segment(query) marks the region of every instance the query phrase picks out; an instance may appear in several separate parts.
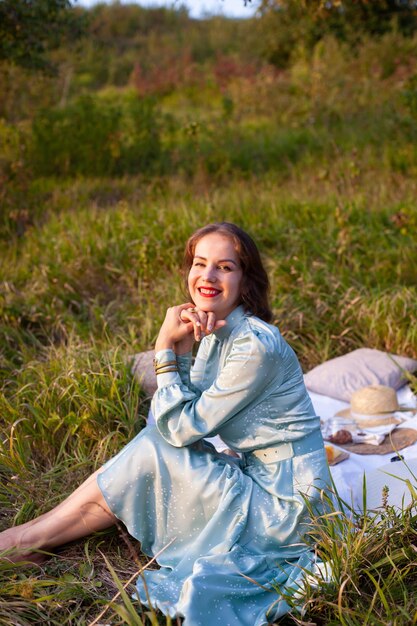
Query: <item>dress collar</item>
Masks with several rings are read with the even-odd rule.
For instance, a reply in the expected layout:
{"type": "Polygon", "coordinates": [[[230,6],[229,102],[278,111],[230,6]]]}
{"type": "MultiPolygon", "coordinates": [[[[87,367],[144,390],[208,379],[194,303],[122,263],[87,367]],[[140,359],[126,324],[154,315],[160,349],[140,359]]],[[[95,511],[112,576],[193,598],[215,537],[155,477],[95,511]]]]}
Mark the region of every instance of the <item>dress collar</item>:
{"type": "Polygon", "coordinates": [[[223,340],[229,337],[232,331],[242,320],[246,314],[243,305],[238,305],[226,318],[227,325],[214,331],[213,333],[219,340],[223,340]]]}

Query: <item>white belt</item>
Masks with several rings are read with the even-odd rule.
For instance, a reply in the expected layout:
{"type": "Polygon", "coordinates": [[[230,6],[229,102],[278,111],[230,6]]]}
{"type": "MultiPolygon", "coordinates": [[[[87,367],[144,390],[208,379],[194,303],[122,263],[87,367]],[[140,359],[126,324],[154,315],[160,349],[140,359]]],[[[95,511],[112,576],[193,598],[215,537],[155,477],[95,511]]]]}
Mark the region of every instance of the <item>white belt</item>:
{"type": "Polygon", "coordinates": [[[258,459],[267,463],[276,462],[291,458],[294,456],[293,446],[290,442],[286,442],[274,447],[267,448],[255,450],[250,453],[258,458],[258,459]]]}
{"type": "Polygon", "coordinates": [[[283,442],[270,447],[251,451],[250,453],[264,463],[271,463],[280,461],[311,452],[323,448],[323,441],[320,429],[306,435],[299,440],[291,442],[283,442]]]}

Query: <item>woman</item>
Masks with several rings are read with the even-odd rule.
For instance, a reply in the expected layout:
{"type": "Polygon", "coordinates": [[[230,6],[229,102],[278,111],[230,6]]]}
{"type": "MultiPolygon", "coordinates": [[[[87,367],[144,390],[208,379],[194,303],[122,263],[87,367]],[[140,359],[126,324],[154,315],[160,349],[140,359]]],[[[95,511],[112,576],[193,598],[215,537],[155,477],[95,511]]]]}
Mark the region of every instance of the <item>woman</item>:
{"type": "Polygon", "coordinates": [[[160,570],[148,572],[137,584],[140,598],[146,600],[145,584],[153,605],[167,614],[184,616],[187,626],[212,626],[219,623],[235,626],[258,626],[271,622],[289,609],[273,588],[291,588],[311,561],[302,537],[308,517],[305,499],[320,503],[320,491],[328,482],[328,471],[319,424],[303,383],[303,375],[295,355],[276,328],[270,325],[271,313],[267,299],[268,280],[255,244],[245,232],[231,223],[210,224],[192,235],[185,248],[185,265],[190,302],[169,308],[157,338],[155,368],[159,387],[151,403],[157,426],[149,426],[54,510],[20,527],[10,529],[0,535],[0,549],[15,546],[26,552],[34,548],[49,549],[110,525],[119,517],[132,535],[141,541],[143,551],[151,556],[159,553],[160,570]],[[217,452],[204,438],[218,434],[238,458],[217,452]],[[194,341],[201,341],[195,363],[191,368],[191,351],[194,341]]]}

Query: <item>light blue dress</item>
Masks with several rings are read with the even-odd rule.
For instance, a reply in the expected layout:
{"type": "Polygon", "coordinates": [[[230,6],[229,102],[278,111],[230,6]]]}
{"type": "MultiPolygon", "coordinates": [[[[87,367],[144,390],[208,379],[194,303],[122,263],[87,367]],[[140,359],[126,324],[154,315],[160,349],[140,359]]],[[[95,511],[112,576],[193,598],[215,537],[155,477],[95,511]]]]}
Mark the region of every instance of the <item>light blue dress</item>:
{"type": "MultiPolygon", "coordinates": [[[[302,372],[296,357],[277,329],[237,307],[227,318],[227,325],[202,340],[193,368],[190,355],[177,357],[179,371],[158,375],[158,389],[151,403],[157,426],[148,426],[115,457],[108,462],[98,478],[98,484],[112,512],[125,523],[131,535],[140,540],[144,553],[158,556],[159,570],[149,571],[137,583],[139,597],[167,614],[185,616],[185,626],[260,626],[270,623],[288,611],[288,606],[276,589],[291,589],[311,562],[311,553],[302,539],[308,517],[304,498],[320,503],[320,489],[327,487],[329,476],[319,423],[304,385],[302,372]],[[219,434],[228,446],[240,454],[240,459],[219,453],[203,439],[219,434]],[[260,459],[252,451],[272,448],[279,450],[282,460],[260,459]],[[288,441],[293,452],[288,455],[288,441]]],[[[157,354],[160,361],[176,359],[174,352],[167,350],[157,354]]]]}

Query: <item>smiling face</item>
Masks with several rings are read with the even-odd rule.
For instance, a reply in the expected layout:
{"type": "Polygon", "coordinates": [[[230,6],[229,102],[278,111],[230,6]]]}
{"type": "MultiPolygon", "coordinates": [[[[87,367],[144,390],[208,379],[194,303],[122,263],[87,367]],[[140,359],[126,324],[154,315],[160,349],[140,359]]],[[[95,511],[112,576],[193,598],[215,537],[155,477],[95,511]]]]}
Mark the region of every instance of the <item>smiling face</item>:
{"type": "Polygon", "coordinates": [[[195,248],[193,262],[188,275],[188,288],[192,299],[196,306],[204,311],[211,311],[215,313],[218,320],[225,319],[240,302],[241,296],[242,271],[238,255],[230,238],[218,233],[211,233],[201,238],[197,243],[195,248]]]}

